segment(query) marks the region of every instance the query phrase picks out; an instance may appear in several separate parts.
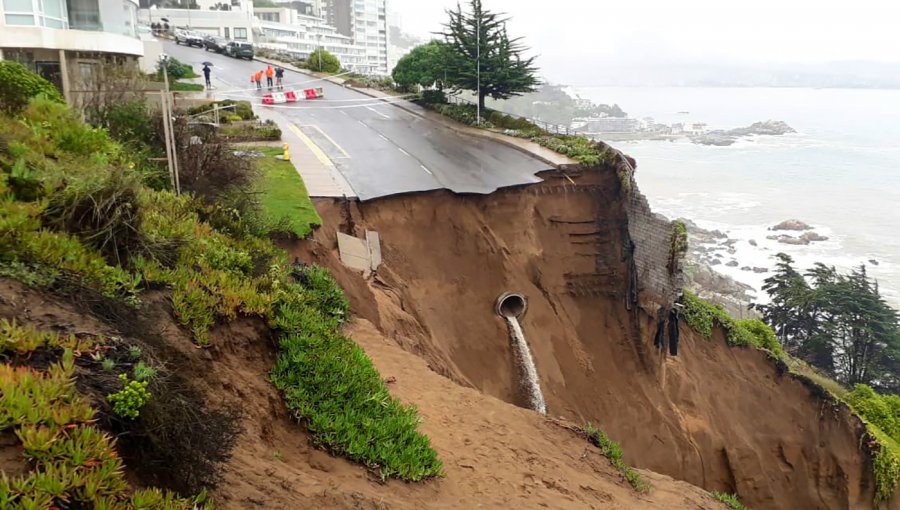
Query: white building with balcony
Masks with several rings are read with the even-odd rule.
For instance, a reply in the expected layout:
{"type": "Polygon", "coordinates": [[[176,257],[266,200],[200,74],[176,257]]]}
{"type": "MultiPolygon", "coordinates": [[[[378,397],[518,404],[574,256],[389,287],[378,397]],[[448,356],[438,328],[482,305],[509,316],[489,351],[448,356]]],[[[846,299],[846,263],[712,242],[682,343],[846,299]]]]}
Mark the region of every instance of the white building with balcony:
{"type": "Polygon", "coordinates": [[[134,62],[144,54],[144,46],[137,29],[138,0],[0,0],[0,59],[17,61],[55,84],[70,103],[80,93],[91,88],[102,75],[103,66],[110,62],[134,62]]]}
{"type": "Polygon", "coordinates": [[[374,74],[388,75],[390,71],[388,61],[388,50],[389,44],[387,15],[386,10],[386,0],[324,0],[325,16],[328,22],[336,27],[339,33],[351,37],[355,43],[366,48],[366,61],[374,70],[374,74]]]}
{"type": "Polygon", "coordinates": [[[229,40],[255,42],[253,32],[254,10],[251,2],[231,2],[232,8],[227,10],[189,9],[159,8],[140,9],[139,18],[141,22],[148,25],[160,22],[164,19],[168,20],[168,25],[173,29],[188,29],[195,32],[223,37],[229,40]]]}
{"type": "Polygon", "coordinates": [[[351,37],[339,33],[335,27],[327,23],[325,19],[301,14],[296,10],[288,8],[256,8],[254,12],[257,19],[255,27],[257,34],[257,46],[289,53],[301,59],[307,59],[317,48],[321,47],[338,58],[343,68],[362,74],[373,74],[378,72],[377,67],[368,61],[366,47],[353,41],[351,37]]]}

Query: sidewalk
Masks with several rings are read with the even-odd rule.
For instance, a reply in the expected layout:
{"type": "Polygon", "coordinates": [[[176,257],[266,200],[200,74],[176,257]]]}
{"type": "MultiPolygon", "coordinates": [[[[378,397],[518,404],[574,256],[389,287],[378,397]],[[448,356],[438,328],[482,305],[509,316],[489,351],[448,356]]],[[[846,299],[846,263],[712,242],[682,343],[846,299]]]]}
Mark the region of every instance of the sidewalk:
{"type": "MultiPolygon", "coordinates": [[[[276,110],[259,105],[254,105],[254,112],[263,120],[271,119],[278,125],[282,132],[282,141],[277,145],[287,144],[293,165],[302,179],[311,198],[357,198],[356,194],[350,185],[326,155],[288,119],[276,110]]],[[[213,84],[219,86],[226,91],[229,86],[213,75],[213,84]]],[[[203,94],[206,98],[213,99],[216,95],[217,88],[197,94],[203,94]]]]}
{"type": "Polygon", "coordinates": [[[344,198],[356,198],[357,196],[350,185],[340,172],[322,151],[296,126],[288,119],[275,110],[264,108],[254,110],[262,120],[272,120],[278,125],[282,132],[282,142],[288,145],[291,161],[304,182],[311,198],[333,197],[344,198]]]}

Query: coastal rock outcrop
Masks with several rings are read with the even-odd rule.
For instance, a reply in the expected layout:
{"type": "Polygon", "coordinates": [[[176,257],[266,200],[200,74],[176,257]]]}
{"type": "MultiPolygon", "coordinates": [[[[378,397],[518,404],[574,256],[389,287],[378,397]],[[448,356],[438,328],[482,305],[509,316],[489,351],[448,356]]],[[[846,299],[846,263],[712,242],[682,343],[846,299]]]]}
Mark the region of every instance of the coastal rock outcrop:
{"type": "Polygon", "coordinates": [[[802,231],[811,230],[813,227],[806,223],[800,220],[794,219],[790,219],[782,222],[770,228],[769,230],[777,231],[781,230],[796,231],[802,231]]]}
{"type": "Polygon", "coordinates": [[[735,143],[738,139],[750,136],[778,136],[797,132],[786,123],[782,121],[766,120],[768,121],[756,122],[746,127],[738,128],[727,130],[715,130],[700,134],[690,136],[690,140],[694,143],[713,146],[729,146],[735,143]]]}

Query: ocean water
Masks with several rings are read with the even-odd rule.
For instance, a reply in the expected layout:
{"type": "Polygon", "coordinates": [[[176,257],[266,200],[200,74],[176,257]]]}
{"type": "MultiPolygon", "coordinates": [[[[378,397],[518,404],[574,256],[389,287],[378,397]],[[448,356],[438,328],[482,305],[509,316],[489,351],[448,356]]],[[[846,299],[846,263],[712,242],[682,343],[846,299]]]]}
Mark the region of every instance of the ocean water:
{"type": "MultiPolygon", "coordinates": [[[[701,146],[685,141],[667,142],[659,141],[613,142],[615,146],[638,160],[637,179],[654,210],[670,217],[687,217],[704,227],[722,230],[738,240],[736,258],[741,266],[774,267],[773,255],[781,251],[793,256],[802,270],[819,261],[845,269],[864,263],[879,282],[884,295],[895,307],[900,306],[900,107],[900,90],[795,89],[781,88],[602,88],[573,88],[576,94],[600,103],[617,103],[633,117],[651,117],[660,122],[705,122],[712,128],[734,128],[769,119],[785,121],[799,133],[775,137],[755,137],[728,147],[701,146]],[[815,227],[815,231],[831,239],[806,246],[790,246],[767,240],[767,228],[787,219],[799,219],[815,227]],[[751,246],[748,240],[756,240],[758,247],[751,246]]],[[[717,270],[760,289],[765,276],[717,265],[717,270]]]]}

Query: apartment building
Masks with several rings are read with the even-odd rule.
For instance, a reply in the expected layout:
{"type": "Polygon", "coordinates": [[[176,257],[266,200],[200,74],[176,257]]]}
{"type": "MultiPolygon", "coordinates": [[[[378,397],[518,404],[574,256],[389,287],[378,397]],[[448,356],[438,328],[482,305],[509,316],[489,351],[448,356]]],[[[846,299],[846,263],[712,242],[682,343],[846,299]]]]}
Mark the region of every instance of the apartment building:
{"type": "Polygon", "coordinates": [[[327,23],[324,18],[302,14],[294,9],[283,7],[276,8],[255,8],[256,22],[257,46],[287,52],[303,59],[307,58],[317,48],[321,47],[338,58],[343,68],[363,74],[374,74],[378,72],[377,66],[368,62],[366,48],[356,43],[348,36],[339,33],[335,27],[327,23]]]}
{"type": "Polygon", "coordinates": [[[366,62],[375,69],[375,73],[385,75],[390,73],[388,62],[388,52],[389,42],[386,0],[323,0],[324,17],[328,23],[336,28],[339,33],[351,37],[354,42],[366,48],[366,62]]]}
{"type": "Polygon", "coordinates": [[[144,53],[144,44],[139,35],[137,25],[138,0],[0,0],[0,59],[17,61],[56,85],[70,103],[80,93],[90,89],[101,78],[102,68],[108,62],[136,62],[144,53]]]}

